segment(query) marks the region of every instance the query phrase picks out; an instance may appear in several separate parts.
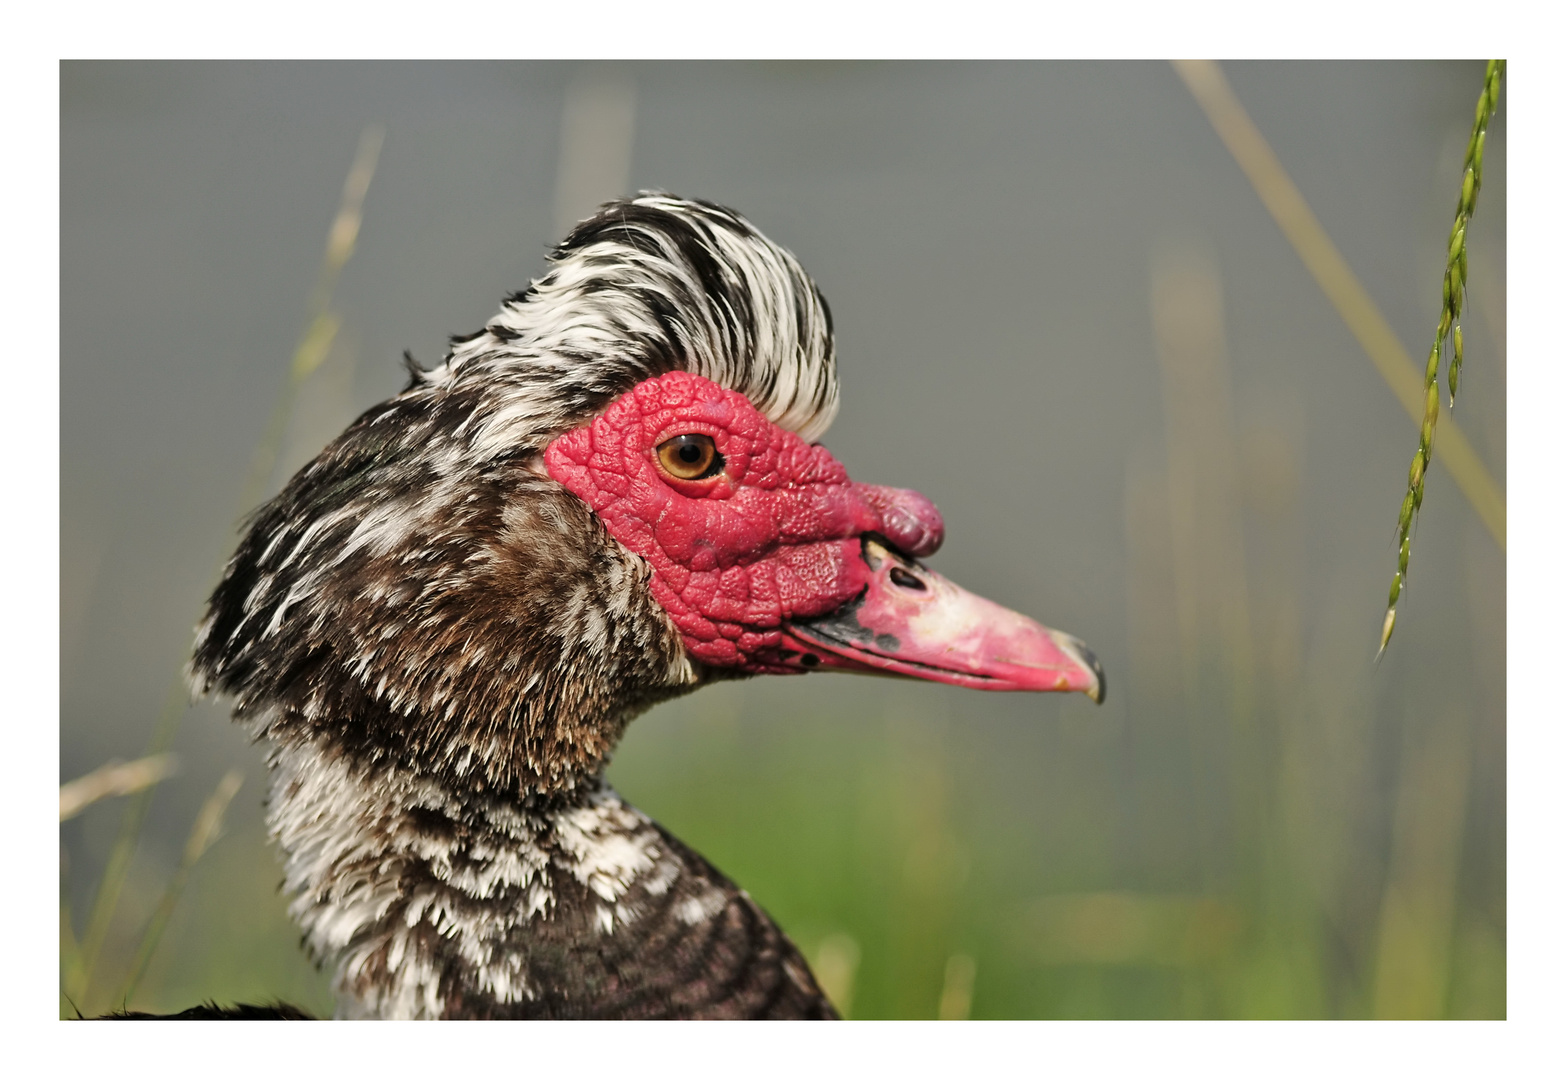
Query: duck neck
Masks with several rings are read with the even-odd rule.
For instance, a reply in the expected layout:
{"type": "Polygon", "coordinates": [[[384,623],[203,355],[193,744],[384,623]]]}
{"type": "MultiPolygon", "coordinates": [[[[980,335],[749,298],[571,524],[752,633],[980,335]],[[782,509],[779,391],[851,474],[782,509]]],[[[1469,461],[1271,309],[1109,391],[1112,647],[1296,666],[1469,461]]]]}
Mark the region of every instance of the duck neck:
{"type": "Polygon", "coordinates": [[[564,790],[545,795],[461,795],[440,782],[387,766],[364,768],[308,742],[277,745],[271,756],[270,830],[286,854],[285,891],[292,897],[290,908],[316,961],[334,967],[340,1017],[432,1018],[482,1012],[535,1000],[541,990],[524,946],[543,930],[585,920],[609,933],[628,917],[621,903],[633,886],[646,894],[666,892],[681,867],[660,830],[649,819],[621,801],[599,772],[564,790]]]}
{"type": "Polygon", "coordinates": [[[474,795],[394,767],[360,765],[313,742],[274,744],[269,825],[286,856],[285,888],[312,957],[333,969],[340,1018],[472,1018],[832,1015],[802,958],[764,912],[730,881],[613,792],[600,772],[550,794],[474,795]]]}

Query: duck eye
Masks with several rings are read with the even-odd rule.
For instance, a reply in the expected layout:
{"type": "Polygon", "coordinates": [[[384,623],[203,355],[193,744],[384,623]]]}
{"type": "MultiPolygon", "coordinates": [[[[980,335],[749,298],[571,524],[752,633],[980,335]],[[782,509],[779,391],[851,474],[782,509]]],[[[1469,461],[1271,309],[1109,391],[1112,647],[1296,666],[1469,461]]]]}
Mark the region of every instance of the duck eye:
{"type": "Polygon", "coordinates": [[[659,445],[657,449],[658,460],[665,471],[674,477],[685,480],[703,479],[715,475],[722,470],[724,462],[722,455],[718,453],[712,437],[702,434],[687,434],[677,436],[659,445]]]}

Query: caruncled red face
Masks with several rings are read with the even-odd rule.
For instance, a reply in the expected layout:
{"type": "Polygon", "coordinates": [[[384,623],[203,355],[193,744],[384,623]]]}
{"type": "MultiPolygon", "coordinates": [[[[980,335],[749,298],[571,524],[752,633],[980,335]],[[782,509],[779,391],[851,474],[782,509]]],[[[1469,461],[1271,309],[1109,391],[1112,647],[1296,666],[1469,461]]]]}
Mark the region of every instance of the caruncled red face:
{"type": "Polygon", "coordinates": [[[1101,701],[1104,681],[1096,660],[1081,642],[959,588],[915,561],[939,548],[945,528],[936,506],[917,492],[855,483],[829,452],[766,420],[744,396],[697,375],[676,371],[634,386],[586,427],[559,437],[544,450],[548,474],[591,506],[617,541],[652,566],[651,590],[675,623],[690,654],[704,663],[758,673],[793,673],[814,668],[880,671],[987,689],[1083,691],[1101,701]]]}

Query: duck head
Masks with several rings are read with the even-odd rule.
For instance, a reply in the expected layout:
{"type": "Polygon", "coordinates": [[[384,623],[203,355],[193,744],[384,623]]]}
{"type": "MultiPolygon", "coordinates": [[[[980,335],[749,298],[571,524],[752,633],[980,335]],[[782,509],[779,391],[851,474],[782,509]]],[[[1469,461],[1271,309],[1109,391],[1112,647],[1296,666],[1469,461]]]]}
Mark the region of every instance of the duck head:
{"type": "Polygon", "coordinates": [[[900,676],[989,690],[1080,691],[1101,702],[1105,683],[1099,663],[1080,641],[958,587],[922,563],[940,547],[945,525],[932,502],[915,492],[855,482],[818,439],[837,412],[838,382],[828,306],[793,258],[731,211],[709,204],[647,194],[607,205],[554,251],[550,271],[428,372],[413,366],[406,391],[368,411],[252,518],[200,625],[192,671],[195,687],[233,694],[236,716],[272,740],[313,743],[367,765],[383,762],[474,790],[536,794],[568,789],[596,772],[631,718],[652,704],[719,678],[832,670],[900,676]]]}

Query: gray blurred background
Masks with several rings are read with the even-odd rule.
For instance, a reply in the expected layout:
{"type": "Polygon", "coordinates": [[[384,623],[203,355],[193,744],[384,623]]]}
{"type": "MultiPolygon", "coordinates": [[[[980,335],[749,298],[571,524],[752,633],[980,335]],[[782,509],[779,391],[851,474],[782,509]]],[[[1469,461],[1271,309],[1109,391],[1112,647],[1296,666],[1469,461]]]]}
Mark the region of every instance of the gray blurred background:
{"type": "MultiPolygon", "coordinates": [[[[404,348],[428,365],[543,269],[546,247],[602,197],[652,187],[729,204],[800,258],[833,305],[844,405],[825,442],[858,480],[919,488],[944,511],[949,540],[932,565],[965,586],[1086,639],[1109,671],[1107,704],[826,675],[726,684],[658,708],[634,723],[609,772],[623,793],[738,880],[795,936],[844,1012],[857,1017],[1500,1016],[1505,1014],[1505,555],[1441,467],[1430,475],[1396,638],[1373,662],[1415,430],[1170,67],[1157,63],[66,63],[61,66],[61,782],[145,754],[207,591],[235,541],[247,473],[288,379],[345,181],[367,127],[384,131],[355,248],[329,304],[341,326],[319,365],[299,382],[266,495],[363,409],[401,389],[404,348]]],[[[62,981],[85,1011],[279,996],[329,1012],[328,981],[299,954],[262,820],[263,756],[212,702],[176,710],[179,774],[158,785],[89,985],[79,990],[79,944],[128,800],[108,797],[61,825],[62,981]],[[177,896],[168,889],[201,809],[230,768],[244,775],[222,829],[177,896]],[[122,997],[150,920],[168,925],[128,1000],[122,997]]],[[[1446,242],[1484,63],[1226,63],[1235,91],[1411,355],[1424,357],[1434,331],[1446,242]]],[[[1505,91],[1471,230],[1466,376],[1455,415],[1495,478],[1505,481],[1505,91]]]]}

